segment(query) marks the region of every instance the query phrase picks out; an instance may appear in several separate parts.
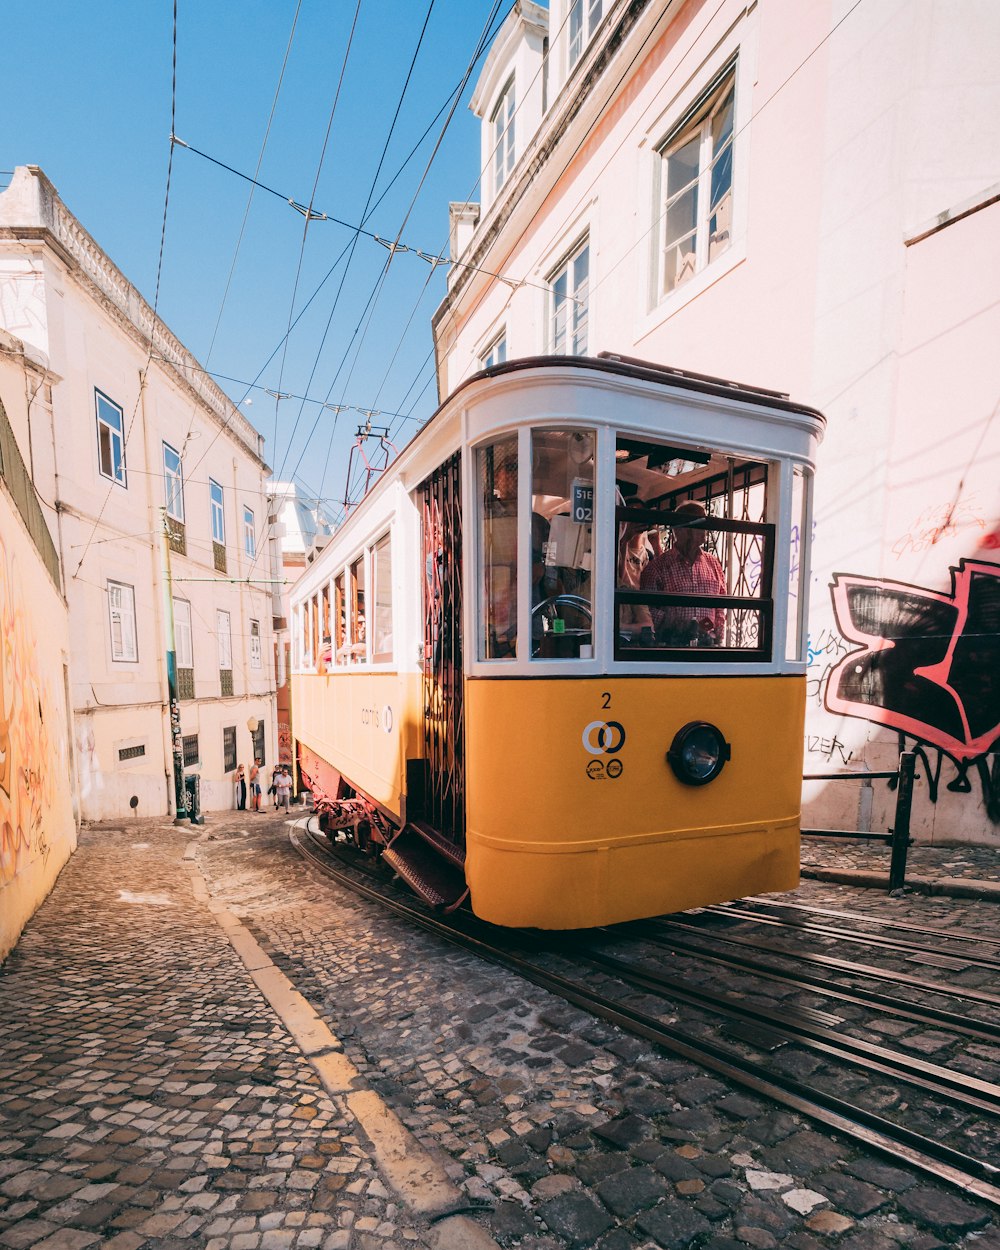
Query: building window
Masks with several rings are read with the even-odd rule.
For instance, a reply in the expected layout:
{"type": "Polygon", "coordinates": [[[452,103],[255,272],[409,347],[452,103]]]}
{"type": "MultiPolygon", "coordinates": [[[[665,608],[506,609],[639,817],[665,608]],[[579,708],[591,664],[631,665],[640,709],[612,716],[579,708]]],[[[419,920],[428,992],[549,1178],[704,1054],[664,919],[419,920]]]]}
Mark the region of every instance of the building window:
{"type": "Polygon", "coordinates": [[[373,590],[374,618],[373,662],[391,662],[393,658],[393,626],[390,535],[386,534],[373,548],[372,561],[374,585],[373,590]]]}
{"type": "Polygon", "coordinates": [[[733,203],[733,157],[735,70],[730,70],[720,84],[707,94],[661,148],[661,200],[662,242],[659,259],[659,282],[662,295],[676,289],[727,250],[731,242],[733,203]]]}
{"type": "Polygon", "coordinates": [[[227,572],[225,544],[225,523],[222,485],[209,478],[212,533],[213,543],[213,563],[216,571],[223,573],[227,572]]]}
{"type": "Polygon", "coordinates": [[[146,752],[145,743],[131,746],[118,749],[118,758],[120,762],[125,762],[134,759],[140,758],[145,756],[146,752]]]}
{"type": "Polygon", "coordinates": [[[217,629],[218,655],[222,696],[229,696],[233,695],[233,686],[231,628],[231,620],[229,611],[217,610],[217,629]]]}
{"type": "Polygon", "coordinates": [[[569,67],[573,67],[579,59],[586,45],[592,37],[602,19],[603,0],[572,0],[569,13],[569,67]]]}
{"type": "Polygon", "coordinates": [[[264,723],[260,721],[257,729],[252,735],[254,746],[254,758],[259,760],[262,769],[266,762],[265,755],[265,730],[264,723]]]}
{"type": "Polygon", "coordinates": [[[250,649],[251,667],[255,669],[262,669],[262,653],[260,627],[260,622],[257,620],[250,620],[250,649]]]}
{"type": "Polygon", "coordinates": [[[250,508],[244,507],[243,517],[244,531],[244,544],[245,554],[252,559],[256,557],[256,547],[254,513],[250,508]]]}
{"type": "Polygon", "coordinates": [[[163,443],[163,462],[165,493],[165,502],[167,514],[172,520],[184,522],[184,509],[182,467],[180,454],[168,444],[163,443]]]}
{"type": "Polygon", "coordinates": [[[111,657],[114,662],[138,662],[134,589],[131,585],[108,581],[108,595],[111,641],[111,657]]]}
{"type": "Polygon", "coordinates": [[[198,764],[200,756],[198,734],[186,735],[182,737],[183,759],[183,763],[184,767],[188,767],[198,764]]]}
{"type": "Polygon", "coordinates": [[[515,92],[513,76],[504,87],[490,120],[491,134],[493,145],[494,194],[498,193],[515,165],[515,129],[514,125],[515,105],[515,92]]]}
{"type": "Polygon", "coordinates": [[[555,354],[586,355],[588,343],[589,297],[589,241],[584,241],[571,256],[550,278],[553,299],[552,310],[552,349],[555,354]]]}
{"type": "Polygon", "coordinates": [[[191,622],[191,607],[189,602],[181,599],[173,598],[175,652],[177,676],[178,698],[194,698],[193,645],[191,622]]]}
{"type": "Polygon", "coordinates": [[[482,368],[486,369],[504,363],[507,358],[506,334],[504,330],[499,337],[495,339],[486,351],[481,360],[482,368]]]}
{"type": "Polygon", "coordinates": [[[101,475],[106,477],[127,488],[123,426],[123,410],[100,391],[95,390],[99,467],[101,475]]]}
{"type": "Polygon", "coordinates": [[[223,771],[227,774],[234,772],[237,767],[237,750],[236,727],[223,727],[223,771]]]}

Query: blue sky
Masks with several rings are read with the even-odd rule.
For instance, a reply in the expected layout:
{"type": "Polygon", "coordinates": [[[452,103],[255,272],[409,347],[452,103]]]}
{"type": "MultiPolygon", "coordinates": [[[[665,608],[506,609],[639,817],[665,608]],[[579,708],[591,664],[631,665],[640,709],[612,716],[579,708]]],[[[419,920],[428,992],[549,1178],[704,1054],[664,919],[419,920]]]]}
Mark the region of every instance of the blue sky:
{"type": "MultiPolygon", "coordinates": [[[[361,237],[335,307],[345,262],[341,260],[270,364],[265,364],[286,333],[301,254],[294,308],[297,315],[352,240],[352,231],[328,221],[311,221],[302,251],[305,217],[275,195],[256,189],[227,299],[222,302],[251,187],[189,150],[174,148],[159,307],[160,316],[236,401],[244,399],[243,381],[313,399],[412,415],[409,420],[378,416],[403,444],[437,405],[429,319],[444,293],[444,267],[435,271],[413,255],[397,255],[366,330],[365,307],[388,255],[377,243],[361,237]]],[[[286,196],[314,207],[351,224],[359,222],[431,0],[323,0],[178,0],[176,136],[247,175],[255,171],[293,25],[294,34],[258,179],[286,196]],[[357,6],[357,22],[318,182],[317,171],[357,6]]],[[[173,0],[7,1],[3,25],[22,54],[6,58],[2,90],[4,125],[0,169],[28,163],[41,165],[72,212],[152,304],[154,295],[169,150],[173,0]]],[[[460,82],[493,6],[491,0],[434,0],[420,52],[375,192],[377,198],[460,82]]],[[[361,416],[256,391],[242,410],[266,438],[272,468],[331,500],[343,499],[349,448],[361,416]]],[[[446,246],[449,200],[478,199],[479,127],[467,107],[474,71],[407,223],[401,240],[435,255],[446,246]]],[[[447,113],[447,108],[367,224],[375,234],[395,239],[447,113]]],[[[493,29],[511,7],[505,0],[493,29]]]]}

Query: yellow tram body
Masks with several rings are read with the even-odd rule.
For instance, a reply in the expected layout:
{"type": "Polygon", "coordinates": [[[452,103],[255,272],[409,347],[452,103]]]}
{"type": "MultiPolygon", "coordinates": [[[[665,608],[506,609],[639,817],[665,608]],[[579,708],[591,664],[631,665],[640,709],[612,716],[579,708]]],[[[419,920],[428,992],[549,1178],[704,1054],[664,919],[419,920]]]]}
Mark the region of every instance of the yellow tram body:
{"type": "Polygon", "coordinates": [[[470,681],[466,691],[469,774],[466,872],[475,914],[500,925],[578,928],[681,910],[748,894],[795,888],[799,870],[799,809],[805,680],[798,677],[720,677],[502,681],[470,681]],[[724,730],[732,748],[732,761],[710,788],[696,789],[681,784],[664,764],[674,730],[694,720],[710,720],[724,730]],[[612,720],[625,728],[625,743],[613,754],[595,753],[595,730],[583,745],[587,726],[612,720]],[[530,732],[530,726],[549,723],[559,727],[542,742],[530,732]]]}
{"type": "Polygon", "coordinates": [[[300,774],[329,833],[383,859],[424,897],[444,907],[467,901],[477,916],[503,926],[572,929],[627,921],[757,893],[795,888],[798,876],[812,464],[824,419],[783,396],[630,361],[538,358],[489,369],[460,387],[348,518],[293,589],[292,717],[300,774]],[[625,557],[659,570],[672,547],[692,552],[683,568],[715,569],[712,588],[629,580],[625,557]]]}

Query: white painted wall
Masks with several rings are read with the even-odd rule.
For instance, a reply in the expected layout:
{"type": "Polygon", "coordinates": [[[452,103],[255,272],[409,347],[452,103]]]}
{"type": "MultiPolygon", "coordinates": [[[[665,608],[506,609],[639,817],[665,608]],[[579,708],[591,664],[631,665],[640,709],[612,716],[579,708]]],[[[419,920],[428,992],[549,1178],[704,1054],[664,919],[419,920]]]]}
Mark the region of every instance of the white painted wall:
{"type": "MultiPolygon", "coordinates": [[[[449,295],[435,317],[442,396],[477,369],[480,346],[506,325],[509,358],[549,351],[549,274],[562,253],[586,232],[591,250],[589,354],[607,350],[783,390],[825,412],[830,423],[817,474],[806,770],[891,768],[899,751],[898,735],[864,705],[835,711],[829,676],[838,660],[864,646],[846,637],[830,596],[837,573],[899,583],[945,595],[961,559],[1000,563],[1000,375],[995,275],[1000,269],[1000,8],[986,0],[891,0],[854,6],[848,0],[656,3],[640,14],[599,83],[568,117],[577,77],[551,93],[549,113],[502,198],[484,218],[462,258],[509,280],[453,274],[449,295]],[[737,57],[737,110],[731,248],[686,284],[661,299],[652,286],[660,209],[655,197],[659,146],[729,58],[737,57]],[[543,168],[529,167],[532,153],[557,140],[543,168]],[[954,223],[921,237],[951,215],[954,223]]],[[[916,837],[999,843],[1000,782],[996,756],[939,756],[941,713],[928,708],[925,728],[906,738],[925,744],[913,811],[916,837]]],[[[806,823],[852,827],[859,820],[859,785],[832,783],[807,787],[806,823]]],[[[872,821],[884,829],[893,797],[876,785],[872,821]]],[[[606,7],[602,39],[621,21],[629,6],[622,0],[606,7]]],[[[980,699],[987,719],[1000,698],[993,684],[980,699]]]]}
{"type": "Polygon", "coordinates": [[[39,403],[32,411],[31,430],[36,486],[49,505],[47,515],[63,559],[71,626],[71,679],[83,817],[92,820],[130,817],[134,795],[139,815],[167,814],[173,801],[173,776],[166,708],[166,643],[162,553],[163,443],[184,451],[186,555],[171,554],[174,595],[191,603],[196,697],[181,702],[181,733],[198,735],[200,760],[188,770],[202,774],[202,806],[207,810],[233,807],[233,787],[223,768],[223,726],[236,726],[238,761],[251,761],[250,717],[266,724],[266,758],[276,759],[270,552],[266,540],[268,513],[260,438],[164,327],[156,325],[156,347],[144,388],[139,385],[150,355],[151,310],[66,210],[40,171],[21,167],[0,200],[0,324],[25,339],[60,379],[52,387],[51,408],[39,403]],[[100,474],[94,393],[98,389],[122,408],[127,437],[125,486],[100,474]],[[107,586],[110,579],[134,587],[138,659],[134,662],[112,660],[107,586]],[[226,574],[214,569],[209,477],[224,487],[226,574]],[[230,613],[234,695],[221,697],[216,610],[230,613]],[[255,564],[244,551],[243,506],[253,511],[259,560],[255,564]],[[260,622],[261,666],[251,664],[251,620],[260,622]],[[121,761],[118,751],[141,744],[145,754],[121,761]],[[44,227],[28,236],[23,226],[44,227]]]}

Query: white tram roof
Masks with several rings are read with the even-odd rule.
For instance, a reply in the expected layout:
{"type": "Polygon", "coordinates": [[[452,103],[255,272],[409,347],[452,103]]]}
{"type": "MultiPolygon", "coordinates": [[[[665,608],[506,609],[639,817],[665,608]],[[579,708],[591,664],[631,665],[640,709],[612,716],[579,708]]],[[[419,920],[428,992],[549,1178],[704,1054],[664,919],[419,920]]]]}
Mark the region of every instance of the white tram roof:
{"type": "MultiPolygon", "coordinates": [[[[804,449],[822,438],[827,419],[815,408],[793,402],[786,393],[611,353],[602,353],[595,357],[545,355],[517,358],[481,371],[464,380],[440,405],[339,526],[333,542],[317,563],[325,566],[333,551],[360,540],[372,523],[379,524],[371,511],[383,514],[377,503],[396,483],[411,491],[465,443],[482,441],[495,429],[545,423],[546,416],[530,405],[523,411],[513,411],[509,395],[516,384],[585,386],[613,391],[619,403],[623,395],[643,393],[657,404],[672,394],[681,399],[685,408],[697,407],[703,415],[714,410],[732,417],[735,411],[744,429],[748,420],[759,428],[756,439],[736,438],[746,454],[762,457],[788,454],[793,443],[800,458],[809,459],[804,449]],[[480,402],[475,392],[488,382],[505,380],[511,385],[498,388],[491,415],[471,426],[460,417],[480,402]]],[[[552,412],[551,421],[616,424],[624,433],[633,428],[647,438],[666,437],[690,442],[692,435],[672,428],[659,431],[647,422],[637,423],[607,400],[591,410],[578,404],[552,412]]],[[[713,437],[706,429],[695,441],[711,442],[713,437]]],[[[731,438],[719,438],[720,447],[731,445],[731,438]]],[[[307,573],[301,581],[312,583],[307,573]]]]}

